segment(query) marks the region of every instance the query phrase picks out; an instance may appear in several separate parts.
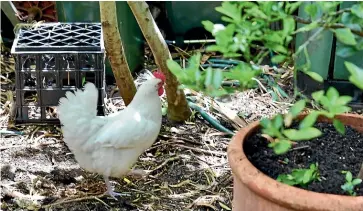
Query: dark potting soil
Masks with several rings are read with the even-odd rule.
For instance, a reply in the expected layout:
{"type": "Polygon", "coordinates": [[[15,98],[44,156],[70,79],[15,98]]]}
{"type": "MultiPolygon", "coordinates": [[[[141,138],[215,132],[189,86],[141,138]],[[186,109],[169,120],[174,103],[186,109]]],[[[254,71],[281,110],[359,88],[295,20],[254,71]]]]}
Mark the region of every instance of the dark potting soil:
{"type": "MultiPolygon", "coordinates": [[[[310,146],[307,148],[302,148],[290,151],[283,155],[275,155],[272,149],[267,146],[268,144],[267,140],[261,136],[261,131],[259,130],[245,141],[244,150],[248,158],[253,165],[262,172],[275,180],[279,174],[287,174],[291,173],[293,169],[300,168],[308,169],[312,163],[318,163],[319,172],[321,176],[321,181],[315,181],[304,188],[315,192],[348,195],[340,188],[345,182],[345,174],[340,173],[343,170],[352,172],[354,178],[358,175],[363,158],[363,134],[346,125],[346,134],[342,135],[337,132],[331,124],[325,123],[318,123],[314,126],[324,133],[321,137],[308,141],[300,141],[292,148],[297,148],[305,146],[310,146]],[[290,161],[283,163],[286,158],[290,161]]],[[[357,196],[363,196],[363,182],[356,187],[357,196]]]]}

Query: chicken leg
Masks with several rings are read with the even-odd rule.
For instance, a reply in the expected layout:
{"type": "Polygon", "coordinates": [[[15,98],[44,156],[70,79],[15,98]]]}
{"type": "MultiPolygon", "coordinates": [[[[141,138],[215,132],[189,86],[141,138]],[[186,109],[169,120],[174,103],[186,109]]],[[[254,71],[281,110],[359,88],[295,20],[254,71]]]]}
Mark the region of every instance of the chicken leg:
{"type": "Polygon", "coordinates": [[[124,194],[120,193],[114,192],[112,188],[108,177],[106,176],[104,176],[104,179],[107,187],[107,191],[104,193],[110,195],[113,199],[118,200],[116,197],[117,196],[121,196],[124,194]]]}

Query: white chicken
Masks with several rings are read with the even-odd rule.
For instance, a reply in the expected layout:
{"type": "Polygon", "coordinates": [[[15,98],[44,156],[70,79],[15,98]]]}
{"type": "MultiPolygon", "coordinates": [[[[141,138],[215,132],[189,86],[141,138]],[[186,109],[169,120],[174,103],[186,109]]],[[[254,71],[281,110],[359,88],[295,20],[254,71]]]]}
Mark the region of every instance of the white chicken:
{"type": "Polygon", "coordinates": [[[154,143],[160,131],[162,119],[161,102],[159,97],[164,93],[163,86],[166,77],[160,72],[154,72],[154,77],[143,83],[139,88],[131,103],[125,109],[107,116],[96,116],[97,112],[98,91],[93,83],[86,83],[84,91],[80,90],[74,92],[67,92],[66,97],[59,99],[58,113],[62,128],[65,143],[74,154],[77,161],[81,167],[89,171],[103,175],[107,188],[107,193],[114,198],[120,194],[113,191],[109,181],[109,177],[120,177],[130,174],[140,175],[144,171],[130,168],[136,163],[139,156],[154,143]]]}

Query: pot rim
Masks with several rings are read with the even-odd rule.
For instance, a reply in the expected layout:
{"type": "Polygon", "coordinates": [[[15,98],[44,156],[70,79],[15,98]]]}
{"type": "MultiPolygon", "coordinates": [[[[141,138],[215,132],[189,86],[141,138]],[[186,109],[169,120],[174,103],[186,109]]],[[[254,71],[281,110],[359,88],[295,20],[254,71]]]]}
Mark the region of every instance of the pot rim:
{"type": "MultiPolygon", "coordinates": [[[[356,197],[332,194],[320,193],[302,189],[281,183],[266,175],[260,171],[249,161],[244,152],[243,147],[244,141],[255,131],[260,128],[259,121],[255,121],[237,132],[230,143],[227,150],[228,160],[234,176],[234,180],[238,179],[241,182],[251,191],[267,200],[271,201],[282,206],[298,210],[331,210],[327,207],[335,207],[339,210],[356,210],[360,208],[359,210],[363,210],[363,196],[356,196],[356,197]]],[[[353,126],[363,132],[363,116],[355,114],[343,114],[335,116],[345,124],[352,126],[353,125],[346,122],[356,122],[357,125],[353,126]]],[[[328,119],[319,117],[319,122],[332,122],[328,119]]],[[[308,114],[303,114],[298,117],[301,119],[308,114]]]]}

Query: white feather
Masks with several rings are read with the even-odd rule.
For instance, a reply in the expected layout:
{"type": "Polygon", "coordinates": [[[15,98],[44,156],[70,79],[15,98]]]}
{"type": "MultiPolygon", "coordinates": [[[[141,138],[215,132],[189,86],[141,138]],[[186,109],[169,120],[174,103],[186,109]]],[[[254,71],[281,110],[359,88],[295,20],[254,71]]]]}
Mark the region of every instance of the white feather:
{"type": "Polygon", "coordinates": [[[153,144],[159,134],[162,119],[160,98],[157,93],[157,85],[161,80],[152,78],[141,85],[129,106],[123,110],[106,117],[102,117],[96,116],[97,112],[98,91],[92,83],[86,83],[84,91],[79,90],[74,93],[68,92],[65,98],[60,99],[60,103],[58,108],[60,122],[61,120],[64,140],[74,154],[76,159],[82,167],[89,171],[101,174],[107,176],[119,177],[126,174],[142,153],[153,144]]]}

